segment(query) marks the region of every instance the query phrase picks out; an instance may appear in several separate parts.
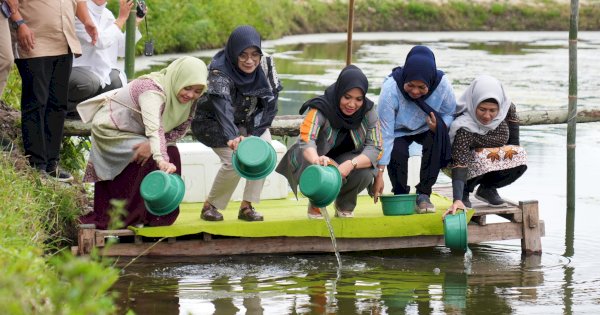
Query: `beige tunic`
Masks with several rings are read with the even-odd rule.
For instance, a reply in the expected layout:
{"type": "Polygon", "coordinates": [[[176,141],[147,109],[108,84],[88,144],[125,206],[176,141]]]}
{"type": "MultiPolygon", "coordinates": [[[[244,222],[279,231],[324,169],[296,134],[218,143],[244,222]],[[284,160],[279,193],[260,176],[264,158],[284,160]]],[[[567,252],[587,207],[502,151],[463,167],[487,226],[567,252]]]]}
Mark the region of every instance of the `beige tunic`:
{"type": "Polygon", "coordinates": [[[74,25],[76,8],[78,2],[85,2],[85,0],[20,0],[20,12],[35,37],[35,47],[30,51],[26,52],[18,47],[15,52],[15,58],[21,59],[65,55],[70,51],[77,55],[81,55],[81,46],[77,37],[74,25]]]}

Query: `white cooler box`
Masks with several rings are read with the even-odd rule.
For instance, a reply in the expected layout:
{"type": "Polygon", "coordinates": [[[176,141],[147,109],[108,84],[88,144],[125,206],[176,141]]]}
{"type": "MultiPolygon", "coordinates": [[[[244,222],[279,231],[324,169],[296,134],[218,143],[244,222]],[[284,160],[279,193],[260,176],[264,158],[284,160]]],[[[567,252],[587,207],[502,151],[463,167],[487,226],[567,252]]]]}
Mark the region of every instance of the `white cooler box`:
{"type": "MultiPolygon", "coordinates": [[[[184,181],[186,189],[183,202],[203,202],[210,191],[214,179],[221,165],[218,156],[214,153],[212,149],[199,142],[191,143],[176,143],[180,152],[182,167],[182,177],[184,181]]],[[[274,171],[266,178],[260,199],[279,199],[288,197],[288,184],[286,178],[274,171]]],[[[286,147],[279,141],[273,140],[271,143],[275,149],[277,154],[277,162],[281,160],[286,151],[286,147]]],[[[232,197],[232,200],[240,201],[243,197],[243,191],[245,184],[245,179],[242,177],[232,197]]]]}

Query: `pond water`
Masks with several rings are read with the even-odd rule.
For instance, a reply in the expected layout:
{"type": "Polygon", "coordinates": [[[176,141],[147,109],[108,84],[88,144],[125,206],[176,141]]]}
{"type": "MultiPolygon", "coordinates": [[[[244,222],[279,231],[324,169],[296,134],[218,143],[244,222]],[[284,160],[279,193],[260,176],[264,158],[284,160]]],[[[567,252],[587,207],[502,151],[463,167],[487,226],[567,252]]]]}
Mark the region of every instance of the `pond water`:
{"type": "MultiPolygon", "coordinates": [[[[540,218],[546,222],[546,236],[542,238],[543,255],[523,258],[519,241],[502,241],[471,245],[472,258],[466,270],[463,254],[441,247],[361,253],[342,253],[343,268],[339,271],[335,255],[273,255],[187,259],[140,259],[123,270],[123,276],[115,286],[122,309],[131,308],[139,314],[561,314],[600,314],[600,265],[597,261],[600,246],[597,232],[600,216],[600,194],[597,189],[600,167],[595,159],[600,155],[600,123],[584,123],[577,126],[576,215],[566,215],[566,124],[522,127],[521,140],[529,155],[528,170],[520,180],[500,191],[501,195],[512,200],[539,200],[540,218]]],[[[382,80],[393,67],[403,63],[407,52],[414,44],[426,44],[434,50],[439,68],[444,70],[453,83],[456,94],[460,95],[475,75],[482,73],[494,75],[502,81],[519,110],[550,109],[566,109],[568,100],[568,34],[564,32],[462,32],[458,33],[384,33],[354,34],[354,63],[363,69],[371,82],[370,97],[376,100],[382,80]]],[[[291,37],[265,42],[265,50],[273,54],[285,89],[281,94],[280,114],[296,114],[300,105],[335,80],[345,61],[345,34],[320,34],[291,37]]],[[[579,32],[579,106],[600,108],[600,61],[600,32],[579,32]]],[[[152,59],[138,58],[138,69],[176,56],[158,56],[152,59]]],[[[215,51],[203,51],[196,54],[208,61],[215,51]]]]}

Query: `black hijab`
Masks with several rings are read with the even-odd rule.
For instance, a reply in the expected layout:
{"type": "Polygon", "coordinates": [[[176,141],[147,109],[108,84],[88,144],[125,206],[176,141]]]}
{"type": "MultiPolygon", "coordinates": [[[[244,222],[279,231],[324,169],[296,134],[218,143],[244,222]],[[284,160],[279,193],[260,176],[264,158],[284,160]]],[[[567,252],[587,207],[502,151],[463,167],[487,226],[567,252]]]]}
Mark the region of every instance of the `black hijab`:
{"type": "Polygon", "coordinates": [[[413,100],[428,116],[432,111],[436,118],[436,131],[434,135],[432,150],[429,151],[431,156],[429,160],[433,167],[428,167],[431,176],[437,176],[438,169],[447,166],[451,159],[451,147],[448,129],[439,113],[429,106],[425,101],[435,90],[439,85],[443,77],[444,73],[437,69],[434,53],[427,46],[414,46],[407,55],[404,67],[398,67],[394,68],[391,75],[394,79],[403,96],[408,100],[413,100]],[[428,87],[428,93],[422,96],[417,99],[413,99],[404,89],[404,84],[414,80],[419,80],[424,82],[428,87]]]}
{"type": "Polygon", "coordinates": [[[365,96],[368,90],[368,79],[360,69],[353,65],[347,65],[340,73],[335,83],[331,85],[325,90],[324,95],[313,98],[305,102],[300,108],[299,113],[302,114],[310,107],[315,108],[321,111],[329,121],[333,128],[340,129],[346,129],[351,130],[359,127],[367,112],[373,108],[374,103],[365,96]],[[356,112],[352,116],[348,116],[343,113],[340,108],[340,100],[345,93],[354,88],[360,88],[363,92],[363,106],[356,112]]]}
{"type": "Polygon", "coordinates": [[[225,47],[214,56],[208,70],[219,70],[233,80],[236,87],[243,95],[248,96],[265,97],[274,95],[268,82],[268,79],[262,70],[260,64],[253,73],[247,74],[238,68],[238,56],[246,49],[250,47],[256,47],[262,55],[261,44],[261,39],[259,34],[254,27],[248,25],[244,25],[236,28],[230,35],[225,47]]]}

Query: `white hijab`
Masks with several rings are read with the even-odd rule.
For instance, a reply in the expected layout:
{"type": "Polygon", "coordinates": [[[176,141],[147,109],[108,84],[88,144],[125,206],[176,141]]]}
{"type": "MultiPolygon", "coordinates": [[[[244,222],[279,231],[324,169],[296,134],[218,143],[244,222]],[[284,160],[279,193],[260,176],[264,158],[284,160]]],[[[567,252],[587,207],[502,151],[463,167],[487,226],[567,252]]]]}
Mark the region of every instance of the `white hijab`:
{"type": "Polygon", "coordinates": [[[486,134],[490,131],[496,129],[502,121],[504,121],[511,105],[511,101],[506,94],[503,86],[500,81],[493,77],[488,75],[480,75],[473,80],[470,85],[457,101],[456,113],[457,117],[451,124],[449,132],[451,142],[453,142],[456,134],[459,129],[465,129],[470,132],[482,135],[486,134]],[[499,105],[499,111],[497,116],[487,125],[482,124],[476,117],[476,107],[483,101],[490,98],[496,100],[499,105]]]}

